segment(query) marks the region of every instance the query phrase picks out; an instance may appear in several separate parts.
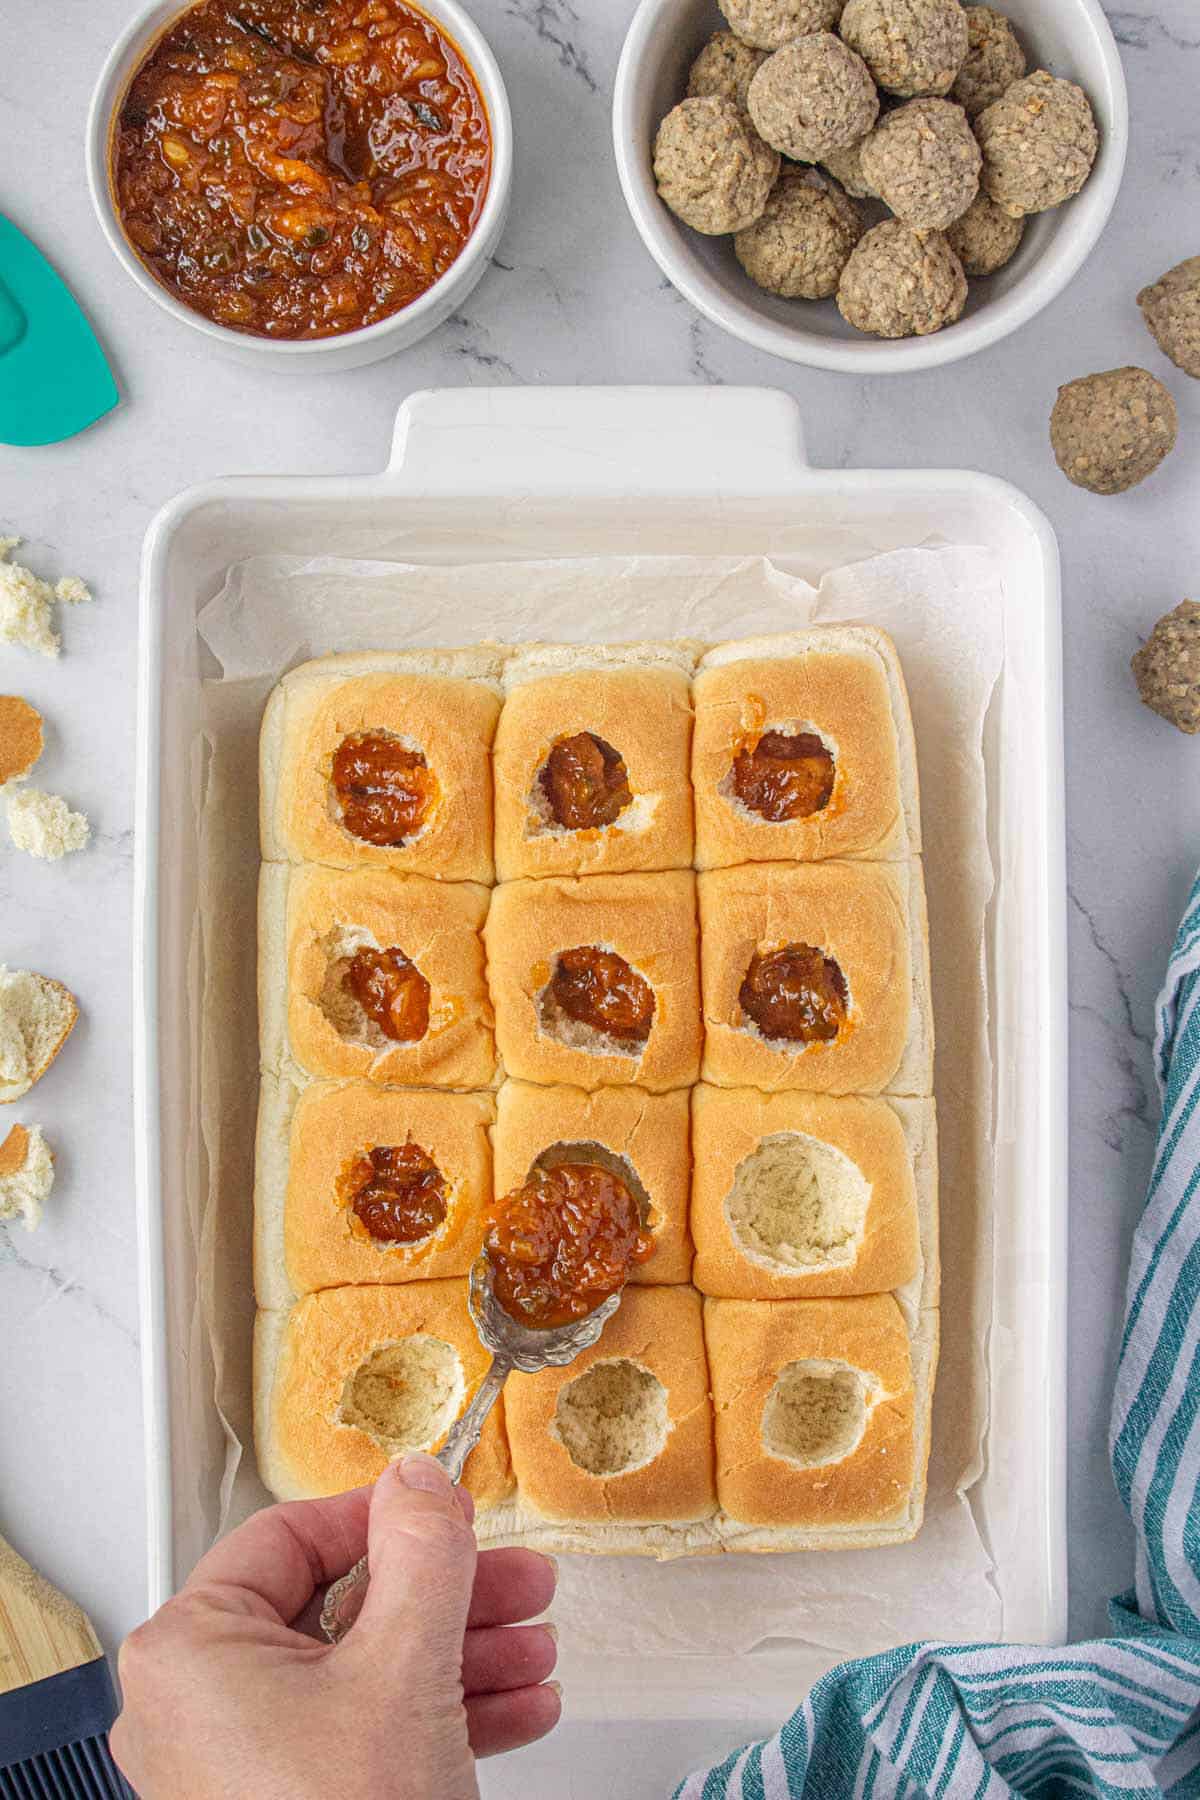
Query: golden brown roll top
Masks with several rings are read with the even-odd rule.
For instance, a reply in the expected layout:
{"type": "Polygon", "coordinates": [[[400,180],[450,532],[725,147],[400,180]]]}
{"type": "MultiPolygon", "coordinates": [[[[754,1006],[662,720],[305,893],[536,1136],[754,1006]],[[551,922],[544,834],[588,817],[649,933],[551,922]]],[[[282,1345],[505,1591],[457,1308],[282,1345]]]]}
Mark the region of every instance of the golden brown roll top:
{"type": "Polygon", "coordinates": [[[462,1088],[485,1088],[495,1076],[495,1054],[481,934],[488,908],[489,890],[474,883],[444,883],[372,869],[349,871],[264,865],[260,886],[260,1018],[264,1067],[279,1070],[289,1056],[312,1077],[360,1078],[379,1083],[462,1088]]]}
{"type": "Polygon", "coordinates": [[[916,765],[904,684],[892,640],[875,628],[839,626],[713,647],[700,661],[693,683],[695,714],[692,767],[696,812],[697,868],[706,869],[751,862],[839,858],[898,859],[920,850],[916,765]]]}
{"type": "Polygon", "coordinates": [[[290,1083],[265,1075],[261,1092],[256,1167],[256,1290],[260,1305],[288,1305],[294,1296],[329,1287],[465,1276],[480,1248],[492,1192],[491,1128],[496,1111],[491,1094],[384,1089],[365,1083],[317,1082],[297,1092],[290,1083]]]}
{"type": "MultiPolygon", "coordinates": [[[[493,830],[490,752],[500,708],[499,691],[491,681],[411,669],[416,657],[329,658],[294,671],[276,690],[264,720],[261,750],[261,821],[264,858],[351,868],[372,866],[448,880],[492,881],[493,830]]],[[[470,656],[428,657],[451,670],[470,656]]]]}
{"type": "MultiPolygon", "coordinates": [[[[476,1391],[490,1363],[469,1314],[463,1281],[421,1281],[402,1286],[342,1287],[307,1295],[288,1313],[260,1312],[256,1332],[256,1440],[260,1471],[271,1492],[283,1499],[331,1495],[375,1480],[389,1460],[413,1450],[435,1452],[476,1391]]],[[[488,1419],[479,1447],[468,1460],[464,1480],[481,1510],[497,1503],[511,1490],[511,1476],[501,1401],[488,1419]]]]}
{"type": "Polygon", "coordinates": [[[850,1299],[774,1301],[706,1300],[705,1329],[716,1421],[717,1491],[722,1510],[732,1521],[748,1525],[833,1529],[902,1526],[910,1517],[916,1481],[916,1400],[909,1338],[901,1311],[890,1294],[850,1299]]]}
{"type": "MultiPolygon", "coordinates": [[[[920,1274],[922,1258],[917,1185],[902,1120],[886,1100],[701,1087],[692,1090],[694,1176],[690,1219],[696,1245],[695,1284],[706,1295],[754,1300],[884,1293],[905,1287],[920,1274]]],[[[922,1206],[933,1207],[932,1183],[923,1172],[922,1206]]]]}
{"type": "Polygon", "coordinates": [[[544,1519],[646,1524],[700,1520],[715,1511],[712,1425],[700,1299],[690,1288],[629,1288],[598,1344],[567,1366],[532,1376],[513,1374],[506,1389],[506,1426],[521,1501],[544,1519]]]}
{"type": "Polygon", "coordinates": [[[707,872],[698,878],[705,1037],[703,1077],[712,1084],[844,1094],[930,1093],[932,1045],[923,885],[919,861],[894,865],[861,863],[753,864],[707,872]]]}
{"type": "MultiPolygon", "coordinates": [[[[543,660],[526,670],[518,656],[509,675],[510,686],[496,734],[494,758],[496,863],[501,882],[524,877],[691,868],[694,850],[689,764],[692,703],[687,675],[677,667],[625,665],[548,668],[543,660]]],[[[583,660],[587,651],[562,652],[562,659],[583,660]]]]}
{"type": "Polygon", "coordinates": [[[689,871],[511,882],[495,889],[485,932],[489,982],[495,1011],[497,1045],[506,1073],[519,1079],[551,1084],[639,1086],[653,1093],[691,1085],[699,1073],[701,1028],[694,877],[689,871]]]}

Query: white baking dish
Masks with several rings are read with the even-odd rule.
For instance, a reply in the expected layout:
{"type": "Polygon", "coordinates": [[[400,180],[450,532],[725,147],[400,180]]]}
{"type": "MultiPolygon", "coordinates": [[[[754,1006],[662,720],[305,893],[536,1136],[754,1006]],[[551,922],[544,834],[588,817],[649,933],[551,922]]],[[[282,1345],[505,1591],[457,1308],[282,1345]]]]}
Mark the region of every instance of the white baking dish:
{"type": "MultiPolygon", "coordinates": [[[[1065,1635],[1066,958],[1059,586],[1056,545],[1046,521],[1015,488],[969,472],[815,472],[805,463],[795,402],[774,391],[711,389],[504,390],[417,394],[401,409],[390,468],[376,478],[230,479],[187,491],[158,515],[146,539],[141,599],[135,1006],[135,1103],[149,1516],[150,1604],[157,1605],[189,1571],[214,1532],[213,1505],[197,1492],[196,1467],[220,1474],[225,1446],[215,1406],[189,1400],[184,1371],[207,1350],[194,1318],[197,1251],[181,1199],[181,1174],[199,1139],[196,1041],[186,1004],[199,864],[192,800],[204,650],[194,625],[233,561],[277,552],[396,559],[445,563],[626,553],[774,554],[811,578],[865,550],[919,545],[933,536],[989,548],[1003,576],[1004,670],[990,709],[984,747],[990,843],[998,880],[987,929],[994,1091],[994,1238],[989,1417],[983,1469],[970,1501],[992,1555],[1006,1638],[1050,1642],[1065,1635]]],[[[705,1716],[764,1722],[795,1701],[796,1665],[768,1646],[754,1655],[753,1694],[706,1693],[705,1716]]],[[[666,1716],[683,1691],[681,1673],[639,1694],[645,1716],[666,1716]]],[[[573,1696],[573,1716],[610,1716],[603,1694],[573,1696]]],[[[470,641],[469,623],[451,620],[444,641],[470,641]]],[[[703,1680],[703,1659],[692,1659],[692,1683],[703,1680]]]]}

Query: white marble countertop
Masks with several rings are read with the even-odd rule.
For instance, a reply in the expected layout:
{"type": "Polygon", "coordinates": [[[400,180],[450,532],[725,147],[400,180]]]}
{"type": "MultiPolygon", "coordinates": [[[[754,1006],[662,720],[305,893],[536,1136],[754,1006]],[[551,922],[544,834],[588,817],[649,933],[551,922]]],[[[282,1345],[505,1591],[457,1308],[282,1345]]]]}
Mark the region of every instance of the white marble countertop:
{"type": "MultiPolygon", "coordinates": [[[[430,385],[627,382],[776,384],[799,397],[817,466],[972,466],[1016,481],[1043,507],[1059,531],[1064,563],[1070,896],[1071,1106],[1070,1485],[1072,1628],[1077,1636],[1103,1629],[1105,1599],[1130,1581],[1132,1541],[1106,1467],[1107,1413],[1128,1246],[1152,1149],[1155,1107],[1149,1052],[1152,1003],[1170,936],[1200,854],[1200,750],[1138,705],[1127,661],[1156,616],[1198,588],[1200,389],[1159,358],[1133,305],[1136,289],[1200,246],[1200,25],[1193,0],[1109,7],[1130,79],[1134,140],[1124,187],[1102,246],[1065,295],[1014,339],[945,372],[859,381],[777,363],[720,335],[665,286],[625,215],[610,157],[608,116],[613,70],[633,0],[473,0],[509,83],[518,133],[516,199],[499,260],[461,313],[419,347],[372,369],[313,380],[249,372],[213,357],[136,291],[103,244],[83,187],[81,124],[98,64],[129,11],[128,0],[61,0],[30,10],[0,61],[0,204],[68,273],[111,350],[126,402],[115,416],[74,442],[39,452],[0,449],[0,529],[23,533],[27,558],[41,573],[80,572],[94,585],[97,604],[68,614],[61,663],[0,649],[0,689],[23,692],[46,713],[50,743],[38,778],[91,813],[95,848],[61,865],[36,864],[0,845],[0,960],[57,974],[80,996],[84,1017],[68,1052],[19,1112],[43,1125],[58,1151],[59,1180],[41,1232],[1,1231],[3,1533],[85,1605],[111,1644],[142,1616],[143,1492],[130,1120],[130,914],[137,567],[144,527],[160,504],[183,486],[223,473],[368,471],[383,464],[398,401],[430,385]],[[1136,361],[1168,379],[1181,407],[1181,448],[1149,483],[1122,498],[1098,499],[1069,487],[1049,458],[1046,415],[1061,380],[1136,361]]],[[[607,1734],[566,1724],[549,1746],[486,1775],[487,1793],[654,1794],[720,1745],[689,1730],[607,1734]]]]}

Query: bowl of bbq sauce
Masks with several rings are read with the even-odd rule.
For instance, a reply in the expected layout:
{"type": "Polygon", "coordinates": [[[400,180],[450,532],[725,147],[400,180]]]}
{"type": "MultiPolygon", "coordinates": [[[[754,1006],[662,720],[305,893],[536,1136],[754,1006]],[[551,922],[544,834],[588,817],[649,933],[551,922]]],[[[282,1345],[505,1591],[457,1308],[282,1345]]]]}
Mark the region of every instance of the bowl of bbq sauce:
{"type": "Polygon", "coordinates": [[[303,372],[358,366],[383,358],[427,335],[463,303],[491,260],[504,227],[512,180],[512,129],[505,87],[488,44],[456,0],[201,0],[183,10],[168,0],[142,7],[110,54],[94,94],[88,130],[88,181],[101,226],[118,259],[142,289],[166,310],[234,357],[303,372]]]}

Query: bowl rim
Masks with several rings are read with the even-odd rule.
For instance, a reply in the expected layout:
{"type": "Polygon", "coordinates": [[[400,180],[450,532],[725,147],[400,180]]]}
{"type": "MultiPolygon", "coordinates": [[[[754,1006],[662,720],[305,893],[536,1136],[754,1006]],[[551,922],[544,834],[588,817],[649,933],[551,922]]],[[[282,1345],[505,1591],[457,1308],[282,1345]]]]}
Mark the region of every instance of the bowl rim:
{"type": "Polygon", "coordinates": [[[624,40],[615,79],[612,112],[613,145],[619,181],[630,214],[646,249],[675,289],[712,323],[751,346],[789,361],[856,375],[914,372],[951,363],[990,346],[1023,326],[1062,292],[1098,243],[1114,205],[1123,175],[1129,143],[1129,104],[1124,72],[1117,43],[1099,0],[1067,0],[1091,29],[1111,117],[1103,131],[1100,159],[1083,192],[1088,203],[1076,229],[1037,260],[1011,292],[950,327],[928,336],[889,340],[863,335],[861,342],[822,337],[757,315],[750,300],[737,301],[704,269],[681,257],[671,239],[673,225],[655,190],[645,149],[633,132],[633,109],[646,43],[664,11],[680,0],[640,0],[624,40]]]}
{"type": "Polygon", "coordinates": [[[368,326],[315,339],[279,340],[221,325],[185,304],[158,281],[134,251],[124,232],[108,177],[112,124],[120,97],[143,52],[200,0],[176,0],[168,15],[164,0],[143,0],[109,49],[91,94],[85,136],[87,180],[94,211],[111,251],[136,284],[166,312],[224,349],[297,362],[331,360],[378,345],[395,335],[412,344],[443,321],[448,292],[471,289],[493,254],[507,212],[513,176],[513,134],[510,101],[497,60],[482,31],[457,0],[404,0],[404,5],[425,16],[452,40],[476,81],[487,111],[492,143],[492,163],[488,191],[474,228],[456,260],[424,293],[397,312],[368,326]]]}

